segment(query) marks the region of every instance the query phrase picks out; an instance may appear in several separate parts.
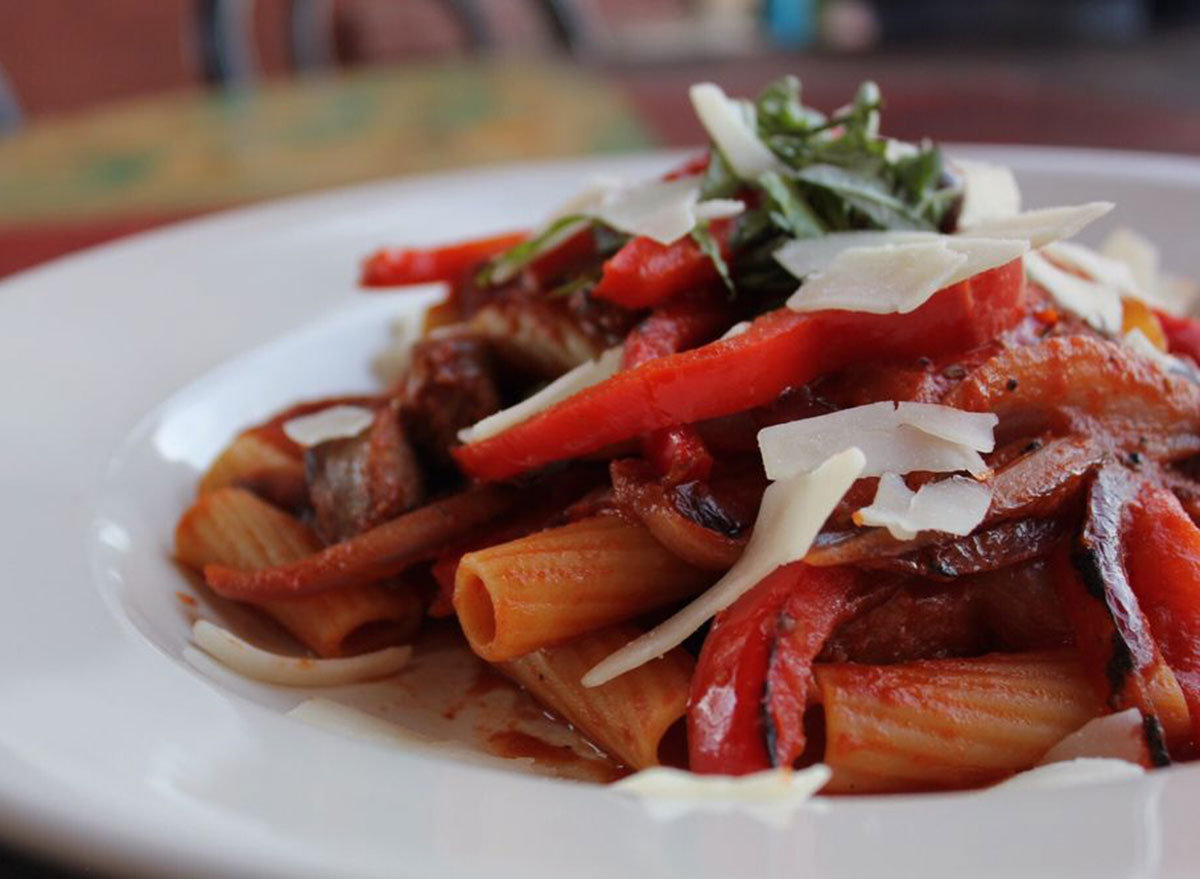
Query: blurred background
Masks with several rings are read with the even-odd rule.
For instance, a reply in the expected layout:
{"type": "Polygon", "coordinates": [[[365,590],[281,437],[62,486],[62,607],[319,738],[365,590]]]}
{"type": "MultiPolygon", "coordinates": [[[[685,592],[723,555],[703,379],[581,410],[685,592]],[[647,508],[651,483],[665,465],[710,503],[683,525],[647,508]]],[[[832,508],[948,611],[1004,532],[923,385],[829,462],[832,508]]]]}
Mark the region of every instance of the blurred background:
{"type": "Polygon", "coordinates": [[[1200,154],[1200,0],[152,0],[0,0],[0,275],[128,232],[264,198],[400,174],[488,162],[698,143],[702,137],[686,102],[686,85],[709,78],[744,96],[785,71],[802,76],[807,101],[827,111],[847,101],[861,78],[872,77],[884,88],[886,133],[905,138],[1095,146],[1200,154]]]}

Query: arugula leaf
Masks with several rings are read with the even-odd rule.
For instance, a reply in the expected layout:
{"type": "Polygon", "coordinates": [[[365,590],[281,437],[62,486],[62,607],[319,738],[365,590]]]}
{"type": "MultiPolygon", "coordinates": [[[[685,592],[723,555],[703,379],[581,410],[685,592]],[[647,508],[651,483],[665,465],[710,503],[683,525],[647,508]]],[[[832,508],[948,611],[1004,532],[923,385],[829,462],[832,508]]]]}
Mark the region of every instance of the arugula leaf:
{"type": "Polygon", "coordinates": [[[710,155],[708,165],[701,183],[700,200],[727,198],[734,196],[741,186],[741,182],[720,151],[714,147],[710,151],[710,155]]]}
{"type": "Polygon", "coordinates": [[[690,233],[692,238],[700,248],[703,253],[708,256],[731,296],[735,296],[737,291],[728,266],[721,252],[720,247],[712,236],[709,223],[705,221],[696,225],[690,233]]]}
{"type": "Polygon", "coordinates": [[[793,76],[785,76],[769,84],[760,94],[755,103],[757,124],[760,132],[803,134],[826,124],[825,114],[804,106],[800,99],[801,87],[799,79],[793,76]]]}
{"type": "Polygon", "coordinates": [[[785,180],[776,172],[771,171],[763,174],[758,181],[767,196],[769,217],[778,228],[796,238],[816,237],[825,234],[825,228],[804,197],[792,182],[785,180]]]}
{"type": "Polygon", "coordinates": [[[554,248],[593,222],[589,216],[575,214],[562,217],[550,223],[534,236],[515,245],[507,251],[492,259],[476,276],[476,284],[484,287],[506,282],[544,253],[554,248]]]}
{"type": "Polygon", "coordinates": [[[891,188],[881,176],[828,164],[815,164],[795,171],[795,178],[812,186],[819,187],[837,195],[846,205],[859,213],[872,225],[884,229],[924,230],[933,231],[937,228],[932,222],[921,215],[915,208],[893,193],[891,188]]]}

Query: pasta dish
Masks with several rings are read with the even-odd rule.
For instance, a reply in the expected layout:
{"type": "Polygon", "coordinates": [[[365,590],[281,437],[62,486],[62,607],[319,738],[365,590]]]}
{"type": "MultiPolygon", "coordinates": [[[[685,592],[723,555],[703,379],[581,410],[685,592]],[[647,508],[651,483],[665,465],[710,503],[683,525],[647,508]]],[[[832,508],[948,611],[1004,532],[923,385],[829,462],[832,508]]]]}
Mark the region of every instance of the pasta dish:
{"type": "Polygon", "coordinates": [[[240,671],[273,683],[327,685],[392,675],[406,662],[414,635],[431,618],[455,621],[471,650],[630,772],[665,765],[723,777],[821,766],[824,793],[874,793],[982,787],[1052,761],[1105,757],[1149,769],[1196,756],[1200,715],[1200,321],[1189,316],[1197,287],[1160,271],[1156,249],[1136,232],[1114,226],[1098,250],[1069,240],[1115,207],[1106,201],[1026,210],[1012,171],[881,135],[879,90],[867,82],[846,106],[827,116],[803,103],[799,81],[786,77],[745,101],[703,83],[689,93],[709,147],[653,180],[580,180],[580,190],[535,229],[438,247],[386,247],[364,261],[361,284],[377,294],[438,281],[448,292],[377,364],[386,379],[379,394],[305,401],[243,430],[212,463],[175,531],[175,555],[217,595],[259,609],[310,651],[304,658],[267,653],[208,621],[196,624],[196,645],[240,671]]]}

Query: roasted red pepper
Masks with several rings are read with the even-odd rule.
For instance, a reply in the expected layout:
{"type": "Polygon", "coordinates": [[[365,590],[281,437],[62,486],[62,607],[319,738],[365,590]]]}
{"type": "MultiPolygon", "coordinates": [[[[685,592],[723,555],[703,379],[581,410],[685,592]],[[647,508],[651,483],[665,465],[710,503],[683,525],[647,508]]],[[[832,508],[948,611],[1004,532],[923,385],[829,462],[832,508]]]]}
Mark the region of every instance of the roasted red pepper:
{"type": "Polygon", "coordinates": [[[1200,320],[1188,317],[1176,316],[1156,309],[1155,313],[1167,338],[1168,350],[1174,354],[1184,354],[1200,365],[1200,320]]]}
{"type": "Polygon", "coordinates": [[[694,772],[739,775],[776,766],[791,766],[805,749],[804,718],[811,665],[831,631],[857,607],[860,590],[859,576],[852,568],[814,568],[799,562],[779,569],[716,617],[702,649],[693,681],[688,719],[689,765],[694,772]]]}
{"type": "Polygon", "coordinates": [[[1194,741],[1200,742],[1200,532],[1171,491],[1147,482],[1129,511],[1125,561],[1131,585],[1165,660],[1180,685],[1189,708],[1194,741]]]}
{"type": "Polygon", "coordinates": [[[763,314],[744,333],[675,355],[654,359],[616,375],[487,440],[457,448],[453,453],[464,473],[483,480],[500,480],[559,461],[586,455],[610,445],[666,427],[734,413],[773,402],[786,388],[803,386],[820,375],[862,360],[883,361],[942,355],[973,348],[1016,323],[1023,311],[1023,270],[1018,260],[938,292],[917,310],[907,314],[879,315],[845,311],[827,311],[803,314],[784,309],[763,314]]]}
{"type": "MultiPolygon", "coordinates": [[[[628,308],[645,308],[657,306],[682,293],[710,285],[719,281],[718,273],[711,259],[691,237],[682,237],[668,246],[644,237],[636,237],[625,244],[617,253],[604,263],[601,278],[592,295],[628,308]]],[[[726,219],[711,222],[710,231],[725,257],[729,256],[728,241],[732,225],[726,219]]]]}
{"type": "Polygon", "coordinates": [[[527,238],[527,233],[509,233],[437,248],[386,248],[378,251],[365,261],[360,282],[365,287],[383,287],[434,282],[453,282],[459,280],[463,274],[490,258],[509,249],[527,238]]]}
{"type": "MultiPolygon", "coordinates": [[[[682,351],[709,340],[728,324],[731,317],[730,303],[719,291],[710,289],[686,294],[655,310],[631,331],[624,344],[622,368],[632,369],[652,360],[682,351]]],[[[649,433],[643,443],[643,452],[669,484],[708,479],[712,469],[713,459],[698,432],[691,425],[675,425],[649,433]]]]}

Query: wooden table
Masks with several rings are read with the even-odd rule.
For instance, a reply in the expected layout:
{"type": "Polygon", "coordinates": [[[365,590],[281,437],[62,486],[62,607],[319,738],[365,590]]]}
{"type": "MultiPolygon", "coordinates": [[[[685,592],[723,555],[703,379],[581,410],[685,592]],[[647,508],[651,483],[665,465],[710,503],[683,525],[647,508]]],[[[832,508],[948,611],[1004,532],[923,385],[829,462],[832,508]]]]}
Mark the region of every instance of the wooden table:
{"type": "Polygon", "coordinates": [[[1022,53],[914,51],[877,56],[773,56],[735,62],[662,67],[614,64],[587,69],[546,62],[454,64],[277,83],[234,94],[183,93],[36,123],[0,143],[0,276],[72,250],[141,229],[239,204],[332,186],[451,167],[513,160],[698,143],[702,136],[685,99],[688,83],[712,78],[738,94],[751,94],[766,81],[788,71],[803,75],[807,101],[828,110],[845,102],[863,77],[879,81],[887,101],[885,131],[903,138],[1090,146],[1200,153],[1200,39],[1184,35],[1134,49],[1039,50],[1022,53]]]}

